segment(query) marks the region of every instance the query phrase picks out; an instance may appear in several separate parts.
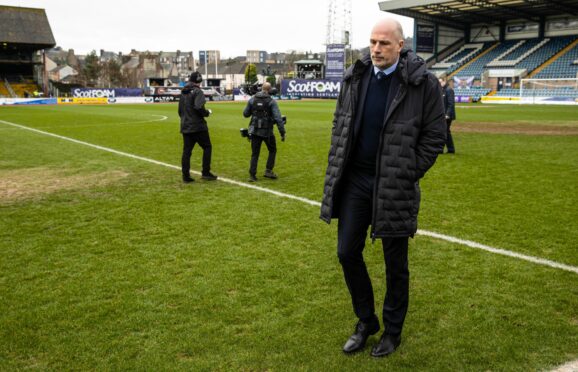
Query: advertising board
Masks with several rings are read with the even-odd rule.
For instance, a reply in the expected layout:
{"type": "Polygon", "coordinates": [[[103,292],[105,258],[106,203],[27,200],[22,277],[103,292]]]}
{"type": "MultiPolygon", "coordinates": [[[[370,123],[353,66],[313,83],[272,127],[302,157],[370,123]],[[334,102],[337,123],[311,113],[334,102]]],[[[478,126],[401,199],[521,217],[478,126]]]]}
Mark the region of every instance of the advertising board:
{"type": "Polygon", "coordinates": [[[40,105],[57,104],[57,98],[0,98],[0,105],[40,105]]]}
{"type": "Polygon", "coordinates": [[[92,98],[84,97],[86,98],[77,98],[74,97],[70,98],[58,98],[58,104],[66,105],[83,104],[108,104],[108,98],[104,97],[92,98]]]}
{"type": "Polygon", "coordinates": [[[326,64],[325,75],[326,79],[330,80],[334,80],[341,81],[345,70],[345,44],[328,44],[326,50],[326,64]]]}
{"type": "Polygon", "coordinates": [[[153,97],[117,97],[115,98],[109,98],[107,99],[109,104],[138,104],[153,103],[153,97]]]}
{"type": "Polygon", "coordinates": [[[296,96],[304,98],[337,98],[339,94],[341,86],[341,81],[325,80],[288,79],[290,80],[283,80],[281,86],[281,94],[287,96],[296,96]]]}
{"type": "Polygon", "coordinates": [[[180,95],[155,95],[153,96],[152,96],[154,104],[155,103],[165,103],[178,102],[180,98],[180,95]]]}
{"type": "Polygon", "coordinates": [[[143,90],[135,88],[113,88],[109,89],[105,88],[76,88],[71,91],[73,97],[82,98],[99,98],[103,97],[107,98],[126,97],[137,97],[143,95],[143,90]]]}

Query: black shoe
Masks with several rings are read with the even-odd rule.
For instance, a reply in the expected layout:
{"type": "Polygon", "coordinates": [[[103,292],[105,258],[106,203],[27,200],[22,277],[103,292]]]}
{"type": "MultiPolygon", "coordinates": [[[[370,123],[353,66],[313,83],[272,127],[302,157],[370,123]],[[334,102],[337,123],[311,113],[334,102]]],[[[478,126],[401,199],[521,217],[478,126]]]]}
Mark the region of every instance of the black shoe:
{"type": "Polygon", "coordinates": [[[194,179],[190,177],[183,177],[183,182],[186,183],[190,183],[194,182],[194,179]]]}
{"type": "Polygon", "coordinates": [[[212,181],[217,180],[218,177],[210,172],[206,173],[204,173],[201,178],[204,180],[212,181]]]}
{"type": "Polygon", "coordinates": [[[250,175],[250,177],[248,181],[251,182],[257,182],[257,179],[255,175],[250,175]]]}
{"type": "Polygon", "coordinates": [[[276,179],[279,177],[271,170],[266,170],[264,174],[264,177],[272,179],[276,179]]]}
{"type": "Polygon", "coordinates": [[[370,335],[372,335],[378,332],[380,328],[379,323],[376,317],[375,320],[370,323],[365,323],[360,320],[356,325],[355,331],[346,342],[343,347],[343,352],[347,354],[353,353],[362,350],[365,346],[366,342],[370,335]]]}
{"type": "Polygon", "coordinates": [[[397,349],[401,342],[401,335],[393,335],[384,333],[381,337],[378,343],[374,345],[371,351],[371,356],[376,357],[384,357],[392,353],[397,349]]]}

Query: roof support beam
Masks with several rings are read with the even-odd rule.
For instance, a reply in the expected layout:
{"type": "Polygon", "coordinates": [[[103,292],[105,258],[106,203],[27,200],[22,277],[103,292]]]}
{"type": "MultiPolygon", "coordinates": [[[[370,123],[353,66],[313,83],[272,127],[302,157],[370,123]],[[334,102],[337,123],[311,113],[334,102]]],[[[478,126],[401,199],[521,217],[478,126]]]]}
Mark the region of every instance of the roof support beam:
{"type": "Polygon", "coordinates": [[[558,1],[554,0],[550,0],[549,3],[556,6],[558,8],[563,11],[575,16],[578,15],[578,6],[575,6],[563,4],[558,1]]]}

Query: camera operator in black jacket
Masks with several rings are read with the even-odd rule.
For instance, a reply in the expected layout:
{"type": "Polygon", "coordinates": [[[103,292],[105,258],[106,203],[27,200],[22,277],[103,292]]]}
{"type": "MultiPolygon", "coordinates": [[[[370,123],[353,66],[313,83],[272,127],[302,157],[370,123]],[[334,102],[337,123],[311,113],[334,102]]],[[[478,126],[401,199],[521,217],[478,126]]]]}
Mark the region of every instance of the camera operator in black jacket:
{"type": "Polygon", "coordinates": [[[182,90],[180,98],[178,111],[181,122],[181,126],[180,131],[183,137],[182,172],[183,182],[190,183],[194,181],[190,174],[190,158],[194,147],[197,142],[203,150],[202,171],[202,179],[209,180],[216,180],[218,177],[211,173],[210,169],[212,150],[212,146],[209,135],[207,123],[205,118],[211,114],[211,110],[206,110],[205,105],[206,101],[203,91],[199,88],[202,81],[202,75],[198,72],[193,72],[190,76],[189,81],[182,90]]]}
{"type": "Polygon", "coordinates": [[[277,179],[278,177],[273,171],[277,149],[276,144],[276,140],[273,129],[276,122],[281,137],[281,141],[285,141],[285,123],[282,117],[277,103],[269,94],[271,88],[271,84],[266,82],[262,86],[261,91],[251,97],[243,113],[244,117],[251,117],[249,129],[249,134],[251,142],[252,152],[249,171],[250,177],[249,181],[253,182],[257,181],[256,174],[259,155],[262,142],[266,144],[269,154],[264,175],[264,177],[272,179],[277,179]]]}

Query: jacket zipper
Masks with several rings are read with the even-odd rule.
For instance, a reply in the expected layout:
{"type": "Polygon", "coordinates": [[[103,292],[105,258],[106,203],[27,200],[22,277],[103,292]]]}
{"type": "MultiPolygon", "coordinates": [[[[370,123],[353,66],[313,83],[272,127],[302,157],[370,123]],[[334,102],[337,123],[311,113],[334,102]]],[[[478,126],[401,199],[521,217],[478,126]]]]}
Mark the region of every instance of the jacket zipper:
{"type": "Polygon", "coordinates": [[[377,210],[376,206],[377,204],[377,189],[379,177],[380,162],[383,145],[383,134],[390,118],[393,112],[401,102],[404,98],[406,93],[406,87],[404,84],[400,84],[397,94],[388,110],[387,114],[380,132],[376,163],[376,171],[375,175],[373,192],[372,215],[371,232],[372,244],[376,241],[375,225],[377,210]]]}

